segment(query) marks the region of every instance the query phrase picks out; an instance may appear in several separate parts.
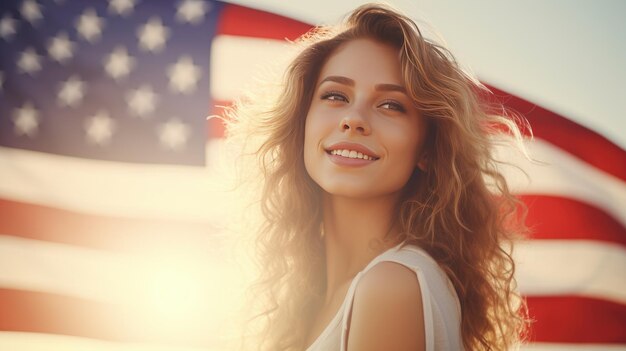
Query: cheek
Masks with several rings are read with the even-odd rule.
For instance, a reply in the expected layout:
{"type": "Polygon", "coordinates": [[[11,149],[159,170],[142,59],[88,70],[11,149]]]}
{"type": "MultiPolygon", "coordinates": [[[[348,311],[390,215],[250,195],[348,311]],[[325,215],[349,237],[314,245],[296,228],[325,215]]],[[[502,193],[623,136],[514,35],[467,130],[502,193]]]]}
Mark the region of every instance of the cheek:
{"type": "Polygon", "coordinates": [[[333,133],[333,130],[336,124],[333,120],[332,114],[314,107],[313,105],[306,116],[305,127],[304,154],[311,153],[315,153],[320,151],[322,146],[319,144],[328,136],[333,133]]]}
{"type": "Polygon", "coordinates": [[[313,155],[313,151],[315,148],[315,144],[313,140],[312,131],[308,121],[308,119],[305,125],[304,141],[303,148],[304,148],[303,153],[305,168],[310,176],[310,170],[312,166],[310,163],[313,155]]]}
{"type": "Polygon", "coordinates": [[[319,119],[313,113],[309,113],[306,118],[305,124],[304,143],[304,151],[303,149],[305,167],[310,176],[311,174],[311,170],[315,170],[315,158],[321,147],[321,137],[324,128],[319,119]]]}
{"type": "Polygon", "coordinates": [[[386,144],[388,147],[389,154],[395,159],[401,159],[410,165],[408,167],[415,166],[422,143],[422,135],[415,125],[411,124],[399,124],[386,135],[386,144]]]}
{"type": "Polygon", "coordinates": [[[394,182],[399,186],[404,186],[414,171],[417,166],[418,158],[421,153],[423,132],[417,129],[417,126],[412,125],[402,125],[387,134],[386,143],[390,164],[394,171],[389,173],[393,174],[394,182]]]}

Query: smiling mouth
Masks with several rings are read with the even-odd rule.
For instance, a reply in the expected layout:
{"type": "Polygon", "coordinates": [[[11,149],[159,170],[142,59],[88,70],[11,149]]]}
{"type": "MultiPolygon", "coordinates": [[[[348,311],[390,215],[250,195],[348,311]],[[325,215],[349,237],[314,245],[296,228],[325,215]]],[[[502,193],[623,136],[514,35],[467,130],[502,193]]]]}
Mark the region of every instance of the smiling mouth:
{"type": "Polygon", "coordinates": [[[372,161],[378,160],[380,158],[376,157],[370,156],[354,150],[344,149],[338,149],[334,150],[326,150],[326,153],[330,155],[334,155],[352,159],[360,159],[372,161]]]}

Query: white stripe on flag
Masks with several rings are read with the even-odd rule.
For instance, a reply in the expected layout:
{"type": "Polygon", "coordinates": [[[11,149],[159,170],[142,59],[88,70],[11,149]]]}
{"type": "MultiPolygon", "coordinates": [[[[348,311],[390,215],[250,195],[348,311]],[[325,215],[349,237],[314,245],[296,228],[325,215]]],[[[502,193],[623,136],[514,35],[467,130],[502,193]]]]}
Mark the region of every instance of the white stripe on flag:
{"type": "Polygon", "coordinates": [[[604,299],[626,304],[626,249],[617,245],[584,240],[534,240],[516,244],[514,255],[517,266],[516,277],[518,281],[520,292],[526,296],[539,295],[577,295],[604,299]]]}
{"type": "Polygon", "coordinates": [[[232,186],[233,173],[218,158],[214,148],[220,148],[221,141],[207,142],[207,155],[213,155],[209,168],[187,166],[122,163],[75,158],[24,150],[0,147],[0,198],[85,213],[126,218],[148,218],[182,220],[193,222],[208,221],[214,224],[223,223],[232,213],[233,197],[228,191],[232,186]]]}
{"type": "Polygon", "coordinates": [[[92,351],[222,351],[227,349],[225,344],[225,347],[205,348],[198,348],[186,347],[178,345],[164,345],[132,342],[124,343],[72,336],[22,332],[14,332],[0,331],[0,350],[25,351],[83,351],[87,350],[92,351]]]}
{"type": "MultiPolygon", "coordinates": [[[[142,165],[82,159],[0,147],[0,198],[69,210],[84,213],[122,217],[173,219],[194,221],[203,220],[220,225],[233,216],[236,206],[234,195],[230,191],[233,177],[232,162],[223,146],[223,140],[209,142],[207,153],[212,155],[211,166],[206,169],[184,166],[154,165],[142,165]]],[[[545,194],[577,199],[603,209],[626,227],[626,183],[585,163],[541,139],[526,143],[533,157],[549,164],[545,165],[530,163],[518,153],[500,146],[497,151],[499,159],[519,165],[528,173],[531,183],[518,169],[503,165],[502,170],[516,192],[522,194],[545,194]]]]}
{"type": "Polygon", "coordinates": [[[506,146],[498,146],[495,151],[498,160],[511,163],[521,168],[527,173],[528,177],[519,170],[511,166],[505,165],[501,166],[501,170],[504,174],[512,190],[519,194],[528,194],[551,195],[575,199],[595,206],[605,211],[626,227],[626,183],[619,179],[590,165],[555,146],[541,139],[536,139],[532,141],[526,140],[525,144],[531,157],[538,162],[530,162],[514,149],[506,146]]]}
{"type": "Polygon", "coordinates": [[[247,273],[230,258],[208,254],[212,249],[194,242],[178,249],[164,252],[153,252],[142,255],[97,250],[36,240],[0,235],[0,267],[11,267],[0,271],[0,286],[9,289],[35,291],[49,293],[95,301],[125,305],[145,304],[149,307],[157,308],[165,303],[182,304],[191,308],[209,303],[213,305],[211,310],[217,314],[229,312],[243,302],[243,279],[247,273]]]}
{"type": "MultiPolygon", "coordinates": [[[[36,351],[83,351],[87,350],[92,351],[216,351],[233,350],[232,345],[237,345],[235,340],[232,344],[210,348],[195,348],[176,345],[166,345],[130,342],[129,343],[108,341],[72,336],[36,333],[0,331],[0,350],[36,351]]],[[[626,350],[626,345],[592,344],[538,343],[521,345],[521,351],[622,351],[626,350]]]]}
{"type": "MultiPolygon", "coordinates": [[[[242,274],[253,272],[241,270],[222,258],[202,256],[201,251],[208,248],[192,247],[199,254],[194,256],[191,247],[169,255],[159,253],[149,256],[112,253],[28,239],[0,236],[0,266],[12,269],[0,270],[0,285],[7,288],[24,289],[119,303],[134,303],[138,301],[147,301],[146,297],[153,293],[155,284],[176,286],[180,290],[191,289],[198,292],[197,300],[203,300],[203,296],[214,296],[211,301],[221,301],[219,306],[228,305],[221,296],[224,291],[230,291],[229,299],[235,305],[242,301],[231,293],[246,285],[242,274]]],[[[537,240],[516,246],[515,260],[519,263],[517,276],[521,292],[526,295],[551,295],[572,294],[626,303],[626,283],[624,271],[626,264],[626,250],[615,245],[584,241],[562,240],[537,240]]]]}
{"type": "Polygon", "coordinates": [[[278,72],[282,72],[295,53],[295,47],[290,45],[285,41],[226,35],[218,35],[211,43],[211,94],[214,99],[225,101],[230,101],[239,96],[244,89],[254,83],[252,79],[259,78],[264,74],[274,75],[278,72]]]}

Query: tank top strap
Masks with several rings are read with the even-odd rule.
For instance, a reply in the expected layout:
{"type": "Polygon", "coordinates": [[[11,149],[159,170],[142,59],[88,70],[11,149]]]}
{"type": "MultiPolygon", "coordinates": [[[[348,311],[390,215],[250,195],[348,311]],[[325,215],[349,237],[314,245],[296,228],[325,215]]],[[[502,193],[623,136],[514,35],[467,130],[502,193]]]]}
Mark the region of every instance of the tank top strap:
{"type": "Polygon", "coordinates": [[[356,288],[363,275],[378,263],[385,261],[395,262],[401,264],[415,272],[418,280],[421,292],[424,317],[425,339],[425,351],[434,351],[434,344],[435,340],[434,329],[434,321],[431,301],[431,291],[428,286],[428,281],[425,277],[424,273],[420,268],[415,259],[415,253],[419,253],[423,259],[433,259],[420,249],[414,246],[405,246],[401,248],[402,244],[399,244],[373,259],[362,271],[358,273],[348,290],[346,301],[342,307],[344,310],[342,314],[341,345],[340,351],[346,351],[349,325],[348,325],[352,309],[356,288]]]}

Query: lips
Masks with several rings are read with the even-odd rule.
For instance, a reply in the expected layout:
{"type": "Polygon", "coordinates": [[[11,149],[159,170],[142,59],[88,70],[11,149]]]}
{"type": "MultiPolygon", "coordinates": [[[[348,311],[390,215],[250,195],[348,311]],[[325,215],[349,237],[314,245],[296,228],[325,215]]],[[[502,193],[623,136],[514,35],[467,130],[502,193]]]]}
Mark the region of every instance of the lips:
{"type": "Polygon", "coordinates": [[[361,144],[348,142],[340,142],[333,144],[324,150],[330,155],[333,150],[340,151],[346,150],[349,151],[354,151],[363,155],[367,156],[373,160],[376,160],[380,158],[376,153],[367,147],[361,144]]]}

